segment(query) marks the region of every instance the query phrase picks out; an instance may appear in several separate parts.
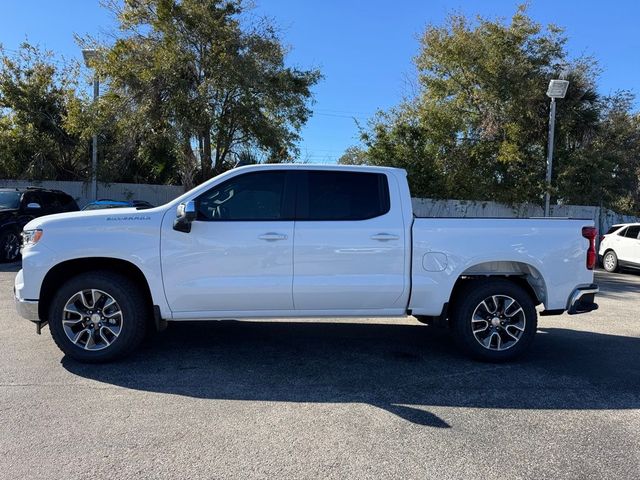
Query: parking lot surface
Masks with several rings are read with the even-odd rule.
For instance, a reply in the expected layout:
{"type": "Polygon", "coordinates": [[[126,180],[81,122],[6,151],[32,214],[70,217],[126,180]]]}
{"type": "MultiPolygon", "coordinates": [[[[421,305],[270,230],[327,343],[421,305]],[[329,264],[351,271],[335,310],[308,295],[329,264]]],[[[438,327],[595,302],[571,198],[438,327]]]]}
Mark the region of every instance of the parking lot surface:
{"type": "Polygon", "coordinates": [[[503,365],[476,363],[459,355],[446,332],[424,326],[410,318],[355,320],[221,322],[172,324],[166,332],[146,342],[134,356],[115,364],[89,366],[66,359],[54,345],[47,328],[37,337],[34,325],[16,316],[11,291],[17,265],[4,265],[0,272],[0,478],[14,479],[55,478],[323,478],[466,478],[475,479],[640,478],[640,275],[598,273],[600,310],[591,314],[541,318],[534,347],[526,357],[515,363],[503,365]]]}

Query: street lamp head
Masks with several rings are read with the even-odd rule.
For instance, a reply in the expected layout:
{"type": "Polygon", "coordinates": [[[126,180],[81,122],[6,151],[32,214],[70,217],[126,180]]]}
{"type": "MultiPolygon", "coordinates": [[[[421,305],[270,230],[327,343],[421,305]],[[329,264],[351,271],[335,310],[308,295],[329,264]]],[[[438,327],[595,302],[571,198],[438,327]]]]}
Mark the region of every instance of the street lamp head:
{"type": "Polygon", "coordinates": [[[97,57],[98,55],[98,51],[94,49],[83,49],[82,52],[84,60],[86,66],[91,68],[94,61],[97,57]]]}
{"type": "Polygon", "coordinates": [[[546,93],[548,97],[553,99],[560,98],[564,98],[566,94],[569,85],[569,81],[565,80],[557,80],[555,79],[550,81],[548,89],[546,93]]]}

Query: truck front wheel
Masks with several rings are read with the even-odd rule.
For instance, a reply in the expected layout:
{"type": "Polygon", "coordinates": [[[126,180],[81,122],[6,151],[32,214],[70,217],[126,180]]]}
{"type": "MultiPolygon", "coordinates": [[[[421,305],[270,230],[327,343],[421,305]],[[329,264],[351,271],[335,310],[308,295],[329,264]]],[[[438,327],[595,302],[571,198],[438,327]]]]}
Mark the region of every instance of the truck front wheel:
{"type": "Polygon", "coordinates": [[[79,361],[95,363],[111,361],[125,356],[138,346],[144,337],[147,322],[148,310],[144,297],[137,285],[126,277],[113,272],[101,271],[81,274],[74,277],[63,284],[54,295],[49,310],[48,320],[52,336],[57,345],[66,355],[79,361]]]}
{"type": "Polygon", "coordinates": [[[499,362],[511,360],[521,355],[530,347],[537,329],[537,314],[533,300],[528,292],[513,282],[502,279],[490,279],[486,280],[469,280],[456,295],[456,301],[453,307],[451,322],[455,341],[463,351],[474,358],[486,361],[499,362]]]}

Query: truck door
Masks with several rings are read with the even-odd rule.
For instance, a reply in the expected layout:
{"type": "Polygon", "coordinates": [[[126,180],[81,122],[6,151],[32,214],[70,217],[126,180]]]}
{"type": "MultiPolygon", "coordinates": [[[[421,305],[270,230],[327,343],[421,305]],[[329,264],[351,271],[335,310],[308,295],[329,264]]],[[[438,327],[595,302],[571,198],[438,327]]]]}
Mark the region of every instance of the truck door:
{"type": "Polygon", "coordinates": [[[405,286],[405,234],[397,184],[384,173],[322,170],[299,171],[294,247],[294,269],[293,296],[296,310],[359,310],[374,311],[397,307],[405,286]]]}
{"type": "Polygon", "coordinates": [[[289,179],[293,175],[284,170],[243,173],[231,178],[203,193],[196,199],[197,215],[189,233],[173,230],[173,217],[168,213],[163,220],[161,245],[162,273],[166,297],[172,311],[185,318],[190,317],[179,313],[194,312],[193,318],[207,317],[207,312],[239,312],[292,310],[294,199],[289,179]]]}

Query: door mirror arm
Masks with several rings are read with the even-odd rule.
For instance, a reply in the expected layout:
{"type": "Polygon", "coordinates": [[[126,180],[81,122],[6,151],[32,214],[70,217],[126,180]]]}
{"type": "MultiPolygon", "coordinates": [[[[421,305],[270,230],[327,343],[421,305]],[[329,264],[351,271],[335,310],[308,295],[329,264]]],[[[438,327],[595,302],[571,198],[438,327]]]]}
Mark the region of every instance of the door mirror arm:
{"type": "Polygon", "coordinates": [[[176,210],[176,218],[174,221],[173,226],[174,230],[183,232],[188,234],[191,230],[192,223],[196,218],[196,208],[194,200],[179,204],[176,210]]]}

